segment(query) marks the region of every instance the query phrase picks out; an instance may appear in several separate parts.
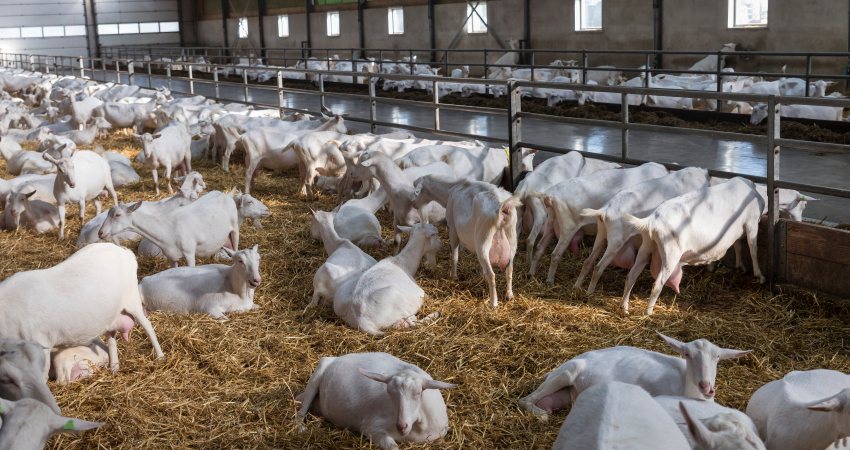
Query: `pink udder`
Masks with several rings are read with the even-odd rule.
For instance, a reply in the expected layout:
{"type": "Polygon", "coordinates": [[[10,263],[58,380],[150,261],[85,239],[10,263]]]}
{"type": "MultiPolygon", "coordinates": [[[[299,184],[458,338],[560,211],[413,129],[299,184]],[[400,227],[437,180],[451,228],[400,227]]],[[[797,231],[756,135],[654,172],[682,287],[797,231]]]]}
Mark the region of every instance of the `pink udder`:
{"type": "MultiPolygon", "coordinates": [[[[671,288],[678,294],[680,291],[680,285],[683,275],[681,263],[678,263],[670,276],[665,283],[665,285],[671,288]]],[[[653,252],[650,265],[653,278],[657,278],[661,269],[661,260],[658,252],[653,252]]]]}
{"type": "Polygon", "coordinates": [[[123,340],[129,341],[129,335],[130,331],[134,328],[135,324],[134,319],[130,316],[122,312],[116,319],[113,324],[113,325],[109,331],[115,331],[119,332],[123,340]]]}
{"type": "Polygon", "coordinates": [[[635,250],[631,245],[627,244],[621,249],[615,257],[613,263],[617,267],[625,269],[630,269],[634,264],[636,256],[635,250]]]}
{"type": "Polygon", "coordinates": [[[500,230],[494,234],[491,247],[489,253],[489,258],[491,265],[494,269],[505,270],[510,261],[510,246],[504,231],[500,230]]]}
{"type": "Polygon", "coordinates": [[[569,247],[570,252],[577,256],[580,256],[580,244],[584,236],[583,231],[579,230],[572,238],[569,247]]]}

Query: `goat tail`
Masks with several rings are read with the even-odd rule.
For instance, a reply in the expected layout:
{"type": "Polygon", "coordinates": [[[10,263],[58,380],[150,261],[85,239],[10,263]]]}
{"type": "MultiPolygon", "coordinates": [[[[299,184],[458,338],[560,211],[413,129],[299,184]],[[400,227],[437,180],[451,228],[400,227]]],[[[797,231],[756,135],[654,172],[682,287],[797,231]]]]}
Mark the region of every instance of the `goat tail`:
{"type": "Polygon", "coordinates": [[[497,226],[502,227],[508,224],[512,215],[515,219],[516,215],[516,208],[521,207],[523,203],[520,197],[515,195],[507,199],[500,204],[498,222],[497,226]]]}
{"type": "Polygon", "coordinates": [[[630,225],[636,228],[643,235],[648,236],[651,231],[651,223],[649,218],[642,219],[629,214],[623,214],[623,220],[630,225]]]}

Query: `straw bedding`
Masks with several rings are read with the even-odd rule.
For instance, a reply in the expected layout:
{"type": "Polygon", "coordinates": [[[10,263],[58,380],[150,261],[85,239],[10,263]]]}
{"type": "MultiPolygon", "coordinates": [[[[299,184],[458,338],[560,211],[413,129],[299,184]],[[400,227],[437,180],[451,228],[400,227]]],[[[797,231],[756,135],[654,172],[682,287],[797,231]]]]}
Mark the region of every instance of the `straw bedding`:
{"type": "MultiPolygon", "coordinates": [[[[519,251],[514,289],[518,297],[492,310],[485,304],[485,285],[474,256],[462,250],[459,281],[450,281],[447,244],[441,252],[437,269],[421,269],[417,277],[428,295],[422,313],[441,312],[435,323],[374,338],[347,327],[328,309],[303,310],[311,295],[312,275],[325,258],[321,245],[308,237],[308,207],[330,209],[335,205],[329,196],[321,196],[311,205],[297,195],[297,175],[260,175],[254,194],[272,209],[260,230],[244,224],[241,237],[242,247],[260,244],[262,284],[254,297],[261,309],[219,321],[201,315],[181,316],[155,312],[149,315],[167,358],[154,361],[151,345],[139,328],[133,331],[130,343],[120,343],[121,370],[116,375],[102,370],[91,378],[66,386],[50,385],[65,415],[106,422],[104,428],[77,436],[68,434],[51,440],[52,448],[277,448],[292,449],[371,448],[368,440],[311,416],[303,433],[296,431],[294,396],[301,391],[320,357],[366,351],[385,351],[422,367],[435,378],[460,385],[445,393],[452,428],[444,440],[430,445],[434,448],[550,448],[565,414],[557,413],[545,424],[519,408],[516,400],[532,391],[548,371],[581,352],[616,345],[633,345],[670,353],[654,332],[660,331],[685,341],[703,337],[725,347],[755,349],[751,357],[721,363],[718,374],[718,402],[743,409],[755,388],[790,371],[823,367],[850,372],[850,359],[847,355],[848,315],[841,303],[805,291],[785,289],[773,294],[751,281],[751,277],[722,269],[712,273],[699,268],[687,268],[681,296],[665,291],[653,317],[621,315],[618,305],[625,273],[609,268],[596,295],[588,296],[570,289],[581,263],[569,255],[562,264],[555,288],[526,276],[525,252],[519,251]]],[[[69,208],[69,240],[58,242],[55,234],[36,236],[29,232],[0,233],[5,256],[0,261],[0,279],[19,271],[52,266],[72,254],[80,223],[74,206],[69,208]]],[[[197,164],[210,189],[226,190],[242,184],[242,166],[236,165],[228,175],[212,165],[197,164]]],[[[150,175],[139,170],[144,181],[119,191],[121,200],[153,199],[150,175]]],[[[139,148],[131,137],[119,131],[100,144],[133,157],[139,148]]],[[[645,274],[636,288],[632,311],[643,311],[650,281],[645,274]]],[[[139,277],[165,269],[168,263],[144,258],[139,260],[139,277]]],[[[379,216],[388,235],[390,217],[384,213],[379,216]]],[[[504,280],[499,274],[500,293],[504,293],[504,280]]]]}

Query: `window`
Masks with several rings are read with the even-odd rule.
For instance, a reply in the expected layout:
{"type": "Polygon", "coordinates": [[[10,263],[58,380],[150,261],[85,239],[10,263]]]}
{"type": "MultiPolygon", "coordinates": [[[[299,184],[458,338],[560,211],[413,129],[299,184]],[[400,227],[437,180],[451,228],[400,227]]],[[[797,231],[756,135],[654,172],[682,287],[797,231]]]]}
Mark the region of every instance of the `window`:
{"type": "Polygon", "coordinates": [[[139,34],[139,23],[122,23],[118,25],[119,27],[119,34],[139,34]]]}
{"type": "Polygon", "coordinates": [[[575,31],[594,31],[602,29],[602,0],[575,0],[575,31]]]}
{"type": "Polygon", "coordinates": [[[404,15],[403,8],[388,8],[388,33],[391,35],[399,35],[404,34],[404,15]]]}
{"type": "Polygon", "coordinates": [[[21,27],[21,38],[43,37],[42,31],[42,27],[21,27]]]}
{"type": "Polygon", "coordinates": [[[97,28],[99,35],[111,35],[118,34],[118,24],[99,24],[97,28]]]}
{"type": "Polygon", "coordinates": [[[728,13],[728,28],[766,27],[768,18],[768,0],[729,0],[728,13]]]}
{"type": "MultiPolygon", "coordinates": [[[[160,32],[166,33],[164,32],[179,32],[179,22],[175,21],[171,22],[159,22],[160,32]]],[[[246,25],[246,31],[247,29],[247,23],[246,25]]]]}
{"type": "Polygon", "coordinates": [[[339,12],[327,12],[327,36],[340,36],[339,12]]]}
{"type": "Polygon", "coordinates": [[[145,23],[139,23],[139,33],[157,33],[160,31],[158,22],[149,22],[145,23]]]}
{"type": "Polygon", "coordinates": [[[238,38],[247,38],[249,34],[248,29],[248,20],[246,17],[238,18],[237,26],[238,28],[238,38]]]}
{"type": "Polygon", "coordinates": [[[43,29],[43,37],[61,37],[65,35],[65,27],[61,26],[44,26],[43,29]]]}
{"type": "Polygon", "coordinates": [[[86,36],[86,30],[85,26],[81,25],[77,25],[73,26],[65,26],[65,36],[86,36]]]}
{"type": "Polygon", "coordinates": [[[487,25],[486,21],[487,17],[487,5],[485,1],[479,1],[477,2],[467,3],[467,14],[468,18],[466,26],[466,31],[469,33],[487,33],[487,25]]]}
{"type": "Polygon", "coordinates": [[[14,27],[16,28],[0,28],[0,39],[4,39],[19,38],[20,36],[20,28],[14,27]]]}
{"type": "Polygon", "coordinates": [[[289,28],[289,19],[288,15],[278,15],[278,37],[289,37],[290,33],[289,28]]]}

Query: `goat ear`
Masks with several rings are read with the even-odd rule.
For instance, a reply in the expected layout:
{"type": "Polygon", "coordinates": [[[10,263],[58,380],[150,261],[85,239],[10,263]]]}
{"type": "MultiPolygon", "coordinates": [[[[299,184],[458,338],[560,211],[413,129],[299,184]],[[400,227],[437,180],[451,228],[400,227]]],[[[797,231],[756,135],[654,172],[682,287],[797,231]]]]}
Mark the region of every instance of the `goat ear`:
{"type": "Polygon", "coordinates": [[[78,419],[59,416],[56,416],[53,422],[53,427],[56,432],[80,432],[97,428],[104,424],[100,422],[92,422],[78,419]]]}
{"type": "Polygon", "coordinates": [[[720,360],[733,359],[741,357],[751,353],[753,350],[743,350],[727,349],[723,348],[720,349],[719,358],[720,360]]]}
{"type": "Polygon", "coordinates": [[[162,135],[161,133],[157,133],[152,136],[154,138],[152,139],[157,139],[161,137],[162,135]]]}
{"type": "Polygon", "coordinates": [[[682,342],[671,337],[665,335],[659,332],[656,333],[669,345],[675,350],[680,353],[684,352],[685,343],[682,342]]]}
{"type": "Polygon", "coordinates": [[[397,225],[398,232],[399,231],[403,233],[408,234],[410,234],[411,233],[413,228],[409,226],[405,226],[397,225]]]}
{"type": "Polygon", "coordinates": [[[372,159],[368,159],[364,160],[361,160],[358,164],[362,167],[369,167],[373,165],[372,159]]]}
{"type": "Polygon", "coordinates": [[[128,209],[129,212],[133,212],[135,211],[142,205],[143,201],[139,201],[129,206],[128,209]]]}
{"type": "Polygon", "coordinates": [[[312,217],[315,217],[317,212],[310,207],[308,207],[309,212],[312,217]]]}
{"type": "Polygon", "coordinates": [[[696,419],[691,416],[683,402],[679,402],[679,408],[686,422],[689,431],[701,448],[710,448],[710,444],[712,440],[712,434],[699,419],[696,419]]]}
{"type": "Polygon", "coordinates": [[[423,390],[428,389],[449,389],[457,387],[457,385],[436,380],[424,380],[422,384],[423,390]]]}
{"type": "Polygon", "coordinates": [[[260,245],[256,244],[252,247],[252,251],[254,252],[258,252],[259,246],[260,245]]]}
{"type": "Polygon", "coordinates": [[[809,410],[826,412],[835,411],[841,408],[841,403],[839,399],[834,396],[819,402],[815,404],[808,406],[809,410]]]}
{"type": "Polygon", "coordinates": [[[386,375],[374,372],[367,371],[361,368],[358,368],[358,372],[362,375],[373,380],[383,383],[389,383],[390,377],[386,375]]]}
{"type": "Polygon", "coordinates": [[[227,256],[232,258],[236,251],[227,247],[223,247],[222,249],[227,255],[227,256]]]}
{"type": "Polygon", "coordinates": [[[34,190],[24,195],[27,196],[25,197],[29,198],[33,196],[37,192],[34,190]]]}
{"type": "Polygon", "coordinates": [[[8,400],[0,398],[0,416],[4,416],[2,415],[9,413],[14,406],[15,402],[13,401],[8,400]]]}
{"type": "Polygon", "coordinates": [[[45,153],[42,153],[42,158],[45,160],[55,164],[57,162],[55,158],[47,152],[43,152],[45,153]]]}

